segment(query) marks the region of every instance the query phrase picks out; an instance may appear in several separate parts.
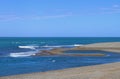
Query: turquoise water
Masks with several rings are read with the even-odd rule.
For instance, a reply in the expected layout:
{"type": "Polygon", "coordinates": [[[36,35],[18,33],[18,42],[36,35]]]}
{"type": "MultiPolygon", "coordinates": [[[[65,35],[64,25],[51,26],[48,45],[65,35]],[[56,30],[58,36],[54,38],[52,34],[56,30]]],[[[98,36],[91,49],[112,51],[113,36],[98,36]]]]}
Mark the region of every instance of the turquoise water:
{"type": "Polygon", "coordinates": [[[30,38],[2,38],[1,36],[0,41],[0,76],[4,76],[11,75],[28,73],[35,72],[40,72],[52,70],[56,70],[60,69],[76,67],[92,65],[107,63],[116,62],[120,61],[120,54],[110,52],[98,51],[69,51],[65,53],[101,53],[107,54],[105,55],[107,56],[99,57],[88,57],[90,56],[82,57],[73,57],[55,56],[48,56],[36,57],[32,57],[30,56],[38,51],[46,49],[48,50],[53,48],[60,47],[74,47],[75,45],[76,44],[81,45],[93,43],[104,42],[120,42],[120,38],[84,38],[86,37],[82,38],[70,37],[68,38],[58,37],[36,38],[38,37],[30,38]]]}

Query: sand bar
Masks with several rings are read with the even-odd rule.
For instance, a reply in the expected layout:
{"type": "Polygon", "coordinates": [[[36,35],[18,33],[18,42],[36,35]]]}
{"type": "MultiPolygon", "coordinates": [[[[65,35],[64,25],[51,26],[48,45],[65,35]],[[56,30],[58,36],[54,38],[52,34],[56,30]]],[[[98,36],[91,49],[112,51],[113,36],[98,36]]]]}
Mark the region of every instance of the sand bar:
{"type": "MultiPolygon", "coordinates": [[[[116,62],[116,63],[105,64],[99,65],[89,66],[83,67],[71,68],[62,70],[50,71],[46,72],[34,73],[28,74],[18,75],[12,76],[0,77],[0,79],[120,79],[120,62],[116,62]]],[[[77,49],[81,50],[81,48],[84,48],[85,50],[93,48],[93,49],[109,51],[115,52],[115,51],[119,53],[120,53],[120,42],[114,42],[112,43],[99,43],[86,45],[83,47],[77,47],[73,49],[75,50],[79,50],[77,49]]],[[[61,51],[56,50],[59,52],[61,51]]],[[[54,52],[56,52],[55,49],[54,52]]],[[[62,48],[61,50],[63,51],[62,48]]]]}
{"type": "MultiPolygon", "coordinates": [[[[38,56],[51,55],[63,55],[65,51],[74,50],[97,50],[102,51],[106,51],[110,52],[108,51],[116,53],[120,53],[120,42],[108,42],[106,43],[99,43],[84,45],[71,48],[57,48],[49,50],[44,50],[39,52],[34,55],[34,56],[38,56]]],[[[88,56],[98,56],[98,55],[94,54],[90,55],[88,53],[88,56]]],[[[86,56],[87,54],[83,55],[77,55],[80,56],[86,56]]],[[[101,55],[101,53],[99,53],[99,56],[102,56],[101,55]]],[[[73,56],[76,56],[74,53],[73,56]]],[[[68,55],[69,57],[69,54],[68,55]]]]}

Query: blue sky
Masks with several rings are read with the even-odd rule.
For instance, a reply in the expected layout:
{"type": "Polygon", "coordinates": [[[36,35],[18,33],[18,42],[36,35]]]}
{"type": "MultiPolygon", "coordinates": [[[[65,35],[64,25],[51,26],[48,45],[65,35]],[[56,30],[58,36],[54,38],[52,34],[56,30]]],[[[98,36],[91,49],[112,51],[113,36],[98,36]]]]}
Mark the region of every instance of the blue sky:
{"type": "Polygon", "coordinates": [[[0,0],[0,36],[3,37],[120,37],[120,0],[0,0]]]}

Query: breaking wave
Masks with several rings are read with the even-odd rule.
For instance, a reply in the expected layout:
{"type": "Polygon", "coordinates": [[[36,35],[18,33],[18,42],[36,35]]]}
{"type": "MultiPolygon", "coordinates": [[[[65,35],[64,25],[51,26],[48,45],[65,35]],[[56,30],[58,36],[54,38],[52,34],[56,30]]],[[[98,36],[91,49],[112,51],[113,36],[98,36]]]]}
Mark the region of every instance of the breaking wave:
{"type": "Polygon", "coordinates": [[[84,45],[79,44],[75,44],[73,45],[59,45],[51,46],[47,45],[43,46],[40,47],[49,48],[54,48],[67,47],[73,47],[82,46],[84,45]]]}
{"type": "Polygon", "coordinates": [[[51,48],[58,48],[63,46],[52,46],[44,45],[46,46],[42,46],[40,47],[51,48]]]}
{"type": "Polygon", "coordinates": [[[41,46],[42,48],[39,49],[36,49],[39,48],[39,46],[18,46],[18,48],[21,48],[21,49],[30,49],[34,51],[28,51],[28,52],[17,52],[17,53],[11,53],[9,54],[10,57],[28,57],[29,56],[35,55],[35,53],[37,53],[38,51],[40,51],[40,50],[44,50],[44,48],[47,48],[49,51],[51,47],[52,50],[53,48],[60,48],[60,47],[77,47],[77,46],[84,46],[80,44],[74,44],[74,45],[55,45],[55,46],[49,46],[49,45],[41,46]],[[42,49],[43,48],[43,49],[42,49]]]}
{"type": "Polygon", "coordinates": [[[30,49],[34,50],[40,46],[18,46],[19,48],[30,49]]]}
{"type": "Polygon", "coordinates": [[[36,51],[30,51],[28,52],[22,52],[14,53],[10,53],[10,55],[8,56],[13,57],[26,57],[30,56],[35,55],[36,51]]]}

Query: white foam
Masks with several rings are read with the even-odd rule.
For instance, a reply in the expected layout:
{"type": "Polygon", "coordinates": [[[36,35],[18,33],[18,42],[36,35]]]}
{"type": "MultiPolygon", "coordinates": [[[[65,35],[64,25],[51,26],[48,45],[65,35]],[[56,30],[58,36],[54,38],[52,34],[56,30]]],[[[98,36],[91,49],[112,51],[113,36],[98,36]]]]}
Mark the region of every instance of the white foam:
{"type": "Polygon", "coordinates": [[[84,45],[78,44],[74,44],[75,47],[82,46],[84,45]]]}
{"type": "Polygon", "coordinates": [[[19,48],[30,49],[34,50],[40,46],[18,46],[19,48]]]}
{"type": "Polygon", "coordinates": [[[57,60],[52,60],[53,63],[57,62],[55,61],[57,60]]]}
{"type": "Polygon", "coordinates": [[[14,53],[10,53],[10,55],[8,56],[13,57],[27,57],[33,55],[35,55],[36,52],[34,51],[31,51],[27,52],[22,52],[14,53]]]}
{"type": "Polygon", "coordinates": [[[58,48],[63,46],[52,46],[44,45],[46,46],[42,46],[40,47],[51,48],[58,48]]]}
{"type": "Polygon", "coordinates": [[[42,46],[40,47],[50,48],[54,48],[67,47],[72,47],[83,46],[82,44],[76,44],[72,45],[62,45],[50,46],[48,45],[42,46]]]}

